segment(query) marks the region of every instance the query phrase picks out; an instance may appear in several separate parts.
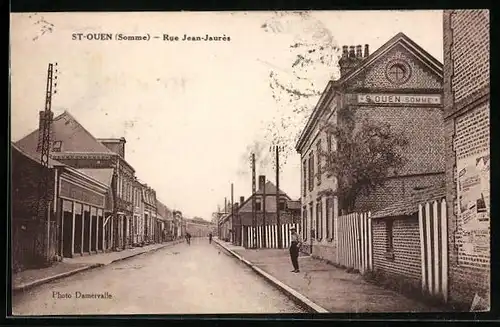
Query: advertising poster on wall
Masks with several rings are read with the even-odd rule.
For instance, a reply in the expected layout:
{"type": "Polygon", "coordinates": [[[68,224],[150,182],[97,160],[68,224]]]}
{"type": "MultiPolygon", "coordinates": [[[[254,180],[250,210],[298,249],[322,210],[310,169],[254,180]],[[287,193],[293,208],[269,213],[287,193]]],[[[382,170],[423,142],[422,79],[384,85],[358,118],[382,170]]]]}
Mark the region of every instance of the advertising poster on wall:
{"type": "Polygon", "coordinates": [[[457,161],[458,175],[458,184],[459,216],[461,221],[463,234],[463,248],[466,253],[478,255],[483,254],[489,254],[489,230],[490,226],[489,222],[490,202],[490,157],[489,153],[482,153],[482,154],[457,161]]]}

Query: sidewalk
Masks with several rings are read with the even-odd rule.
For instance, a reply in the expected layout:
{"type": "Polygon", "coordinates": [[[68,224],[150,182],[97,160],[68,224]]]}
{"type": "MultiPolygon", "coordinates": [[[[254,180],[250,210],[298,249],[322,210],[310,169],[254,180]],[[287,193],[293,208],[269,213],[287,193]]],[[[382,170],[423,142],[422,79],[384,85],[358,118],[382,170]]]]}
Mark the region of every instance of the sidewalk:
{"type": "Polygon", "coordinates": [[[219,244],[286,293],[297,301],[308,307],[311,311],[320,312],[335,312],[352,313],[377,312],[440,312],[440,310],[408,298],[396,292],[379,287],[366,281],[358,273],[349,273],[326,263],[301,254],[298,261],[302,272],[297,274],[291,272],[292,268],[289,256],[288,250],[266,249],[246,249],[218,240],[214,240],[219,244]]]}
{"type": "Polygon", "coordinates": [[[130,258],[141,254],[154,251],[183,242],[183,240],[177,240],[177,241],[155,244],[118,251],[84,256],[72,258],[64,258],[62,262],[56,262],[51,266],[46,268],[26,270],[12,275],[12,286],[13,292],[23,291],[39,285],[72,275],[80,272],[130,258]]]}

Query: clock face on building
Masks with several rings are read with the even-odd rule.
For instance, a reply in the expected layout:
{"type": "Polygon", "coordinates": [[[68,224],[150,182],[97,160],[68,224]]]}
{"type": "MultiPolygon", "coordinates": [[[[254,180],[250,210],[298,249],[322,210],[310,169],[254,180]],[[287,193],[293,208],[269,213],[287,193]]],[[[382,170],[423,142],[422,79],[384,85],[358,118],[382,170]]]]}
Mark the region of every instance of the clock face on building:
{"type": "Polygon", "coordinates": [[[407,82],[411,75],[411,68],[409,64],[405,61],[401,60],[394,60],[389,62],[386,68],[386,76],[389,81],[394,84],[399,85],[403,84],[403,83],[407,82]]]}

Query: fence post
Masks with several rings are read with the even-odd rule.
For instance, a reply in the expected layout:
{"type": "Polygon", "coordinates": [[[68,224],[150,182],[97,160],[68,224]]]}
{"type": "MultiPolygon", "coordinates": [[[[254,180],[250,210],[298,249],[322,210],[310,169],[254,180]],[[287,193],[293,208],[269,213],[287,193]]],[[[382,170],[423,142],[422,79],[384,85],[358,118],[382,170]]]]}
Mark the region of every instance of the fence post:
{"type": "Polygon", "coordinates": [[[440,293],[439,264],[440,264],[439,259],[440,259],[439,252],[439,248],[440,244],[439,239],[438,208],[438,202],[434,201],[432,204],[433,210],[432,221],[434,235],[433,233],[434,264],[433,262],[434,274],[434,281],[433,285],[434,285],[433,291],[434,295],[438,295],[440,293]]]}
{"type": "Polygon", "coordinates": [[[442,244],[441,248],[442,252],[442,294],[444,302],[447,303],[448,301],[448,236],[447,213],[447,204],[445,198],[441,202],[441,238],[442,244]]]}
{"type": "Polygon", "coordinates": [[[427,272],[426,270],[427,282],[427,289],[430,294],[432,294],[432,289],[433,291],[432,284],[433,280],[432,279],[432,263],[431,258],[432,254],[431,249],[431,229],[430,208],[430,204],[426,202],[425,207],[425,219],[426,241],[426,266],[427,272]]]}
{"type": "Polygon", "coordinates": [[[419,204],[418,210],[419,226],[420,237],[421,259],[421,265],[422,291],[425,292],[427,288],[426,264],[425,240],[424,233],[424,212],[422,204],[419,204]]]}

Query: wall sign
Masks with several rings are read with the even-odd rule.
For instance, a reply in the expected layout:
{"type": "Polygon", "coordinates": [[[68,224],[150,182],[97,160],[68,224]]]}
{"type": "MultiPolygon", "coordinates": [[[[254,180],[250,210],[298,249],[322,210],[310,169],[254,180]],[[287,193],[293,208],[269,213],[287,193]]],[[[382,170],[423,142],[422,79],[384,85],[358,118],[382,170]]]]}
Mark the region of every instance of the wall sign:
{"type": "Polygon", "coordinates": [[[441,95],[417,95],[395,94],[389,94],[383,93],[379,94],[373,93],[375,94],[357,94],[357,102],[361,104],[404,104],[419,105],[423,104],[428,105],[439,105],[442,103],[441,99],[441,95]]]}
{"type": "Polygon", "coordinates": [[[60,191],[60,196],[64,197],[89,204],[94,205],[101,208],[105,206],[105,196],[75,184],[61,178],[60,191]]]}

